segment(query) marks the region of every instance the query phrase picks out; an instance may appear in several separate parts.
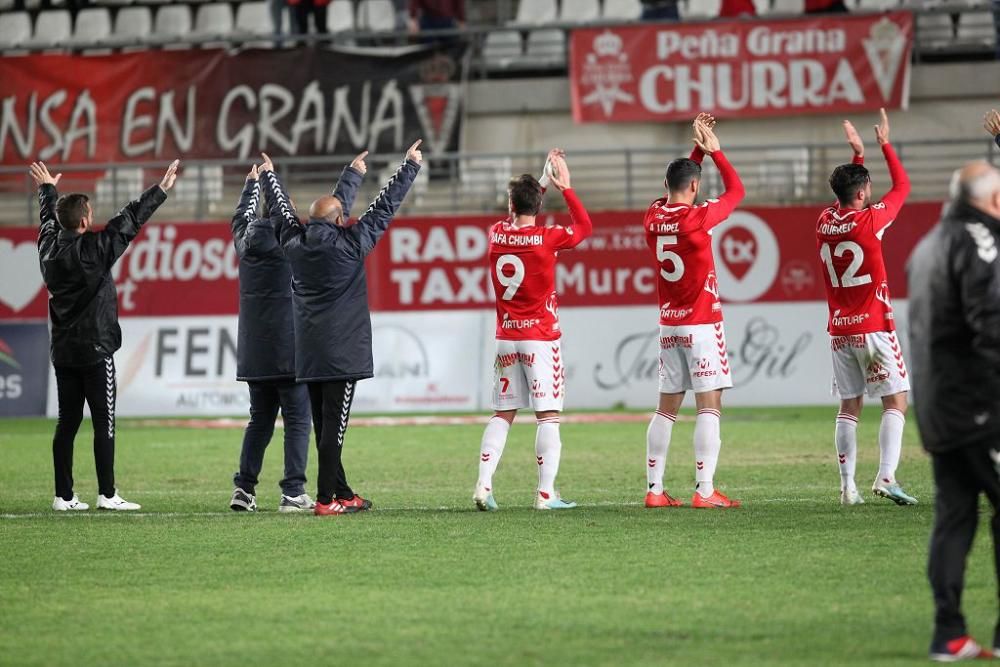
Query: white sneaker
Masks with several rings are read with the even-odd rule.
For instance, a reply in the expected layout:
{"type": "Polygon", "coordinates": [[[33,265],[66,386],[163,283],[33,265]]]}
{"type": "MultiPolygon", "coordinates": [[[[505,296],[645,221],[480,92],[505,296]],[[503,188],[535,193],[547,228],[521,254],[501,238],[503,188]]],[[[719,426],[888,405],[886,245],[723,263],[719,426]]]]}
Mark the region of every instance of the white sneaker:
{"type": "Polygon", "coordinates": [[[315,506],[315,501],[307,494],[304,493],[298,496],[292,497],[283,494],[279,504],[278,511],[283,513],[294,512],[310,512],[314,510],[315,506]]]}
{"type": "Polygon", "coordinates": [[[477,508],[481,511],[494,511],[498,510],[498,506],[493,496],[491,488],[487,488],[477,484],[474,494],[473,500],[477,508]]]}
{"type": "Polygon", "coordinates": [[[864,500],[856,488],[844,488],[841,492],[841,505],[850,506],[864,504],[864,500]]]}
{"type": "Polygon", "coordinates": [[[116,492],[114,496],[109,498],[99,494],[96,506],[98,510],[133,511],[141,509],[140,505],[135,503],[129,502],[120,497],[116,492]]]}
{"type": "Polygon", "coordinates": [[[80,511],[89,510],[89,505],[80,501],[75,494],[71,500],[67,501],[60,497],[55,496],[52,505],[52,509],[56,511],[80,511]]]}

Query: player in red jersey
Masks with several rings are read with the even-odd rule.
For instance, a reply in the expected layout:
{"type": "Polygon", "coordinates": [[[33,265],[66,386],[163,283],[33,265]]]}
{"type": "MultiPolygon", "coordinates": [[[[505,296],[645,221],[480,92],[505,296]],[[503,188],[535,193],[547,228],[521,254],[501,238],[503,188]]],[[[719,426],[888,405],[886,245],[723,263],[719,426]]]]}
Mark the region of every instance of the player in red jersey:
{"type": "Polygon", "coordinates": [[[691,505],[700,508],[720,508],[739,507],[739,502],[728,498],[714,488],[714,475],[721,447],[720,430],[722,390],[732,386],[711,238],[712,229],[728,217],[744,197],[744,189],[737,173],[724,155],[714,132],[714,118],[701,113],[694,122],[695,147],[690,157],[673,160],[667,167],[665,182],[668,195],[653,202],[645,215],[644,224],[648,246],[653,254],[658,268],[658,291],[660,311],[660,358],[659,405],[647,429],[647,483],[646,507],[674,507],[683,504],[663,491],[663,476],[673,425],[687,389],[695,392],[697,414],[694,438],[697,483],[691,505]],[[725,190],[718,200],[709,200],[697,206],[702,171],[700,163],[705,153],[710,155],[721,174],[725,190]]]}
{"type": "Polygon", "coordinates": [[[530,174],[516,177],[508,184],[510,219],[495,224],[490,232],[489,262],[497,313],[495,376],[493,395],[494,415],[488,423],[482,439],[479,472],[474,501],[480,510],[496,510],[492,478],[504,449],[510,426],[519,408],[533,408],[537,421],[535,445],[539,479],[534,507],[541,510],[573,508],[576,504],[561,501],[554,487],[561,451],[559,422],[564,400],[565,365],[561,354],[560,339],[561,335],[555,286],[555,265],[558,252],[576,247],[592,233],[592,223],[586,210],[571,188],[570,173],[560,150],[550,152],[543,178],[562,191],[573,225],[545,227],[536,224],[544,193],[544,186],[530,174]]]}
{"type": "Polygon", "coordinates": [[[854,151],[853,163],[838,166],[828,180],[839,202],[821,212],[816,228],[817,244],[827,294],[835,393],[842,400],[836,420],[835,440],[841,477],[841,502],[847,506],[864,503],[857,490],[854,478],[856,463],[856,429],[865,395],[882,398],[883,412],[879,433],[880,467],[871,491],[902,505],[916,504],[917,500],[905,493],[895,478],[901,450],[909,383],[907,371],[895,330],[895,324],[882,251],[882,237],[894,221],[910,190],[908,177],[889,141],[889,121],[883,108],[875,131],[889,170],[892,186],[879,203],[871,203],[871,177],[864,165],[864,145],[858,133],[848,120],[843,123],[848,142],[854,151]]]}

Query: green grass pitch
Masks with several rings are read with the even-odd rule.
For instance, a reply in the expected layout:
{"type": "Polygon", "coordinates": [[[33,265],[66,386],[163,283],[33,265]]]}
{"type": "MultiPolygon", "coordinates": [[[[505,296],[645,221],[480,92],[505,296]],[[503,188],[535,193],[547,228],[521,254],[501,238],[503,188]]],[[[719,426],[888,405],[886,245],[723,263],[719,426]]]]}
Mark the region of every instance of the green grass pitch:
{"type": "MultiPolygon", "coordinates": [[[[495,484],[500,513],[478,513],[471,504],[481,426],[361,427],[348,431],[345,460],[353,487],[376,503],[370,514],[326,518],[276,513],[281,462],[280,430],[268,451],[256,515],[236,515],[227,508],[241,431],[148,426],[122,419],[118,428],[118,482],[123,495],[144,504],[140,515],[54,515],[51,510],[50,420],[2,420],[0,433],[0,665],[223,665],[340,666],[391,665],[853,665],[926,664],[932,608],[924,571],[933,506],[928,458],[920,451],[912,419],[907,428],[900,478],[922,503],[914,508],[899,508],[867,492],[877,465],[878,411],[866,411],[859,430],[859,481],[868,503],[860,508],[840,508],[832,430],[835,408],[726,410],[717,485],[746,506],[730,512],[643,509],[645,423],[563,424],[562,492],[583,506],[570,512],[540,513],[530,509],[536,477],[532,424],[514,426],[495,484]]],[[[965,604],[974,636],[987,643],[992,637],[997,598],[985,519],[970,564],[965,604]]],[[[693,479],[692,421],[676,425],[666,473],[668,491],[689,501],[693,479]]],[[[92,504],[96,493],[89,437],[80,437],[76,449],[77,492],[92,504]]],[[[315,456],[311,456],[309,491],[314,494],[315,456]]]]}

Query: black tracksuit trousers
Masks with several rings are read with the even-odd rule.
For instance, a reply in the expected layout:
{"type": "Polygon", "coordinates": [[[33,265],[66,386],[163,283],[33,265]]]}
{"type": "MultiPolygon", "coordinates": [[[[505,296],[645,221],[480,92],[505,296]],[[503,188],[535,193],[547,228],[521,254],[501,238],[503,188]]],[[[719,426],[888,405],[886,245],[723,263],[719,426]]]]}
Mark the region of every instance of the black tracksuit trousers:
{"type": "Polygon", "coordinates": [[[930,542],[928,573],[936,607],[934,641],[948,641],[966,634],[965,621],[960,609],[967,558],[972,546],[979,519],[979,495],[985,493],[993,509],[991,523],[995,563],[998,579],[1000,583],[1000,447],[976,446],[941,453],[931,453],[936,492],[934,524],[930,542]]]}
{"type": "Polygon", "coordinates": [[[309,382],[308,386],[318,451],[317,503],[329,504],[333,498],[348,500],[354,497],[354,492],[348,484],[342,461],[342,451],[354,395],[355,381],[333,381],[331,382],[309,382]]]}
{"type": "Polygon", "coordinates": [[[89,406],[92,415],[94,436],[93,446],[99,493],[109,498],[115,495],[114,459],[115,455],[115,411],[117,387],[114,362],[112,356],[94,365],[82,367],[55,367],[58,402],[58,419],[52,446],[55,483],[55,495],[69,501],[74,496],[73,466],[74,441],[82,421],[84,402],[89,406]]]}

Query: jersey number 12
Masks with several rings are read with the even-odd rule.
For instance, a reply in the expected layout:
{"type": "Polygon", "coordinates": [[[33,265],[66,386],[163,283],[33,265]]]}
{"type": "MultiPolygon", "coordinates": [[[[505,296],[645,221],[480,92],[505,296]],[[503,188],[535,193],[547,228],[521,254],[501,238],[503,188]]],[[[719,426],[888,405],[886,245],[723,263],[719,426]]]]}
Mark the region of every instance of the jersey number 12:
{"type": "Polygon", "coordinates": [[[864,285],[872,282],[872,277],[868,274],[857,275],[857,271],[861,268],[864,258],[864,252],[860,245],[851,241],[844,241],[837,244],[831,253],[830,243],[824,243],[820,249],[820,256],[826,266],[833,287],[851,287],[864,285]],[[843,257],[846,252],[851,254],[852,260],[838,280],[837,274],[833,262],[833,256],[843,257]]]}

